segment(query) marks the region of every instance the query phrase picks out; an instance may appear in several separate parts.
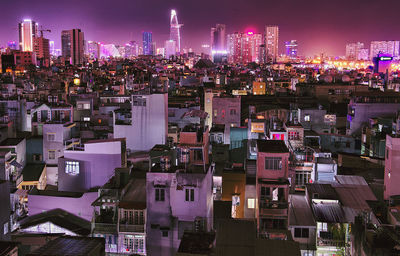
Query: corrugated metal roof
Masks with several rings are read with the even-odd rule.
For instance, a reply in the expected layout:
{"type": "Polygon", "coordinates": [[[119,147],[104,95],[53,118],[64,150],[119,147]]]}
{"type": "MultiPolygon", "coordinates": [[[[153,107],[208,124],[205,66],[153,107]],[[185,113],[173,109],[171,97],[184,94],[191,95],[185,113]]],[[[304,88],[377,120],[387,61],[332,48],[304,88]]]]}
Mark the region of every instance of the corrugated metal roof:
{"type": "Polygon", "coordinates": [[[344,211],[340,205],[336,203],[313,203],[312,206],[316,222],[335,223],[348,223],[346,216],[344,211]]]}
{"type": "Polygon", "coordinates": [[[314,219],[311,208],[305,196],[301,195],[290,195],[290,201],[291,205],[289,213],[289,226],[314,226],[316,225],[314,219]]]}
{"type": "Polygon", "coordinates": [[[360,176],[344,175],[336,175],[335,178],[337,182],[343,185],[363,185],[368,186],[368,185],[364,178],[360,176]]]}

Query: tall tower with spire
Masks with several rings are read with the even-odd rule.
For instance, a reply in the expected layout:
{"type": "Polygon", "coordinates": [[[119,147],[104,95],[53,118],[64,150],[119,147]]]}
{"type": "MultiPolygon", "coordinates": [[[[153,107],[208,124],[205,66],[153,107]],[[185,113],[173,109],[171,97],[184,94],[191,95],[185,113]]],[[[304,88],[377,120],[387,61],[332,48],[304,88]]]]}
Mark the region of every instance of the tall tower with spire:
{"type": "Polygon", "coordinates": [[[178,21],[176,12],[173,8],[173,10],[171,10],[170,27],[170,40],[171,40],[175,41],[176,47],[176,52],[179,53],[181,52],[181,44],[180,27],[184,24],[179,24],[178,21]]]}

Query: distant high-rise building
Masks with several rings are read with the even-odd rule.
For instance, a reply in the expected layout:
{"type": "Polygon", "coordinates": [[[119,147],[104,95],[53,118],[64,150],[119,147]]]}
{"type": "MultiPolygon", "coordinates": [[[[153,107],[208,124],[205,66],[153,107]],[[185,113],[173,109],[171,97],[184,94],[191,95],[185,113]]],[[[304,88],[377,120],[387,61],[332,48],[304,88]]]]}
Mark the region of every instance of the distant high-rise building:
{"type": "Polygon", "coordinates": [[[166,41],[165,42],[165,56],[166,58],[170,58],[171,56],[176,55],[176,42],[173,40],[168,40],[166,41]]]}
{"type": "Polygon", "coordinates": [[[152,48],[152,32],[143,32],[143,55],[153,55],[152,48]]]}
{"type": "Polygon", "coordinates": [[[50,55],[54,56],[56,55],[55,48],[55,42],[53,41],[49,41],[49,45],[50,55]]]}
{"type": "Polygon", "coordinates": [[[87,41],[87,52],[89,59],[99,59],[100,57],[100,44],[98,42],[92,41],[87,41]]]}
{"type": "Polygon", "coordinates": [[[212,28],[211,29],[211,47],[212,51],[226,51],[226,25],[224,24],[216,24],[216,26],[212,28]]]}
{"type": "Polygon", "coordinates": [[[7,43],[7,47],[12,50],[17,50],[17,43],[14,41],[10,41],[7,43]]]}
{"type": "Polygon", "coordinates": [[[38,36],[38,25],[36,22],[29,19],[25,19],[23,22],[19,23],[19,49],[23,51],[33,51],[33,39],[38,36]]]}
{"type": "Polygon", "coordinates": [[[227,37],[228,52],[229,56],[229,61],[233,63],[240,63],[245,64],[251,62],[259,62],[259,55],[260,47],[262,44],[262,34],[256,34],[250,31],[246,33],[239,33],[229,34],[227,37]]]}
{"type": "Polygon", "coordinates": [[[279,34],[279,30],[278,26],[271,26],[267,25],[266,27],[265,25],[265,43],[266,61],[270,63],[275,62],[276,62],[278,55],[279,34]]]}
{"type": "Polygon", "coordinates": [[[297,57],[298,45],[297,40],[290,40],[285,42],[286,54],[290,59],[296,59],[297,57]]]}
{"type": "Polygon", "coordinates": [[[41,36],[42,37],[36,37],[33,39],[34,45],[33,50],[34,48],[34,54],[35,52],[38,62],[38,63],[40,66],[49,67],[50,65],[50,56],[49,39],[47,39],[41,36]]]}
{"type": "Polygon", "coordinates": [[[361,49],[359,50],[357,60],[369,60],[369,50],[366,48],[361,49]]]}
{"type": "Polygon", "coordinates": [[[364,49],[364,44],[360,42],[356,42],[358,43],[352,43],[346,44],[346,58],[349,60],[357,60],[358,58],[359,53],[361,49],[364,49]]]}
{"type": "Polygon", "coordinates": [[[175,10],[171,10],[170,25],[170,40],[171,40],[175,41],[176,53],[180,53],[181,51],[181,40],[180,29],[182,25],[178,23],[177,15],[175,10]]]}
{"type": "Polygon", "coordinates": [[[398,41],[373,41],[371,42],[370,51],[370,59],[372,59],[381,53],[384,54],[390,54],[393,58],[397,59],[399,56],[399,50],[400,42],[398,41]]]}
{"type": "Polygon", "coordinates": [[[83,64],[84,58],[84,33],[79,29],[74,29],[70,30],[66,30],[62,31],[61,37],[62,49],[62,56],[67,60],[69,60],[71,65],[79,65],[83,64]]]}
{"type": "Polygon", "coordinates": [[[130,58],[136,56],[138,56],[139,48],[139,47],[136,41],[131,41],[125,45],[125,56],[126,58],[130,58]]]}

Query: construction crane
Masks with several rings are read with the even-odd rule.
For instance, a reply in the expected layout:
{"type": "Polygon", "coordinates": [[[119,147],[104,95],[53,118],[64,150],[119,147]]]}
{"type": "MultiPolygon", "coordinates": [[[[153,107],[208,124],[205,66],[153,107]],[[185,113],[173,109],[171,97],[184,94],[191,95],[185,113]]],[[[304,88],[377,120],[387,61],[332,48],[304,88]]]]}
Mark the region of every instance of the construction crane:
{"type": "Polygon", "coordinates": [[[43,32],[47,32],[51,33],[51,30],[49,29],[43,29],[42,25],[39,30],[40,32],[41,37],[43,38],[43,32]]]}

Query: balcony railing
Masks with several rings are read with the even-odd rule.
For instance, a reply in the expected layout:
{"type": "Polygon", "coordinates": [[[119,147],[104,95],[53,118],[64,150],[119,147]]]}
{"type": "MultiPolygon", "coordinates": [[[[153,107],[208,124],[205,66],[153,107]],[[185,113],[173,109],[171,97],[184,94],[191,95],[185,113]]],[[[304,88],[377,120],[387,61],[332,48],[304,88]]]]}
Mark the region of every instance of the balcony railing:
{"type": "Polygon", "coordinates": [[[100,232],[101,233],[108,233],[112,234],[117,233],[117,224],[109,223],[94,223],[94,233],[100,232]]]}
{"type": "Polygon", "coordinates": [[[344,248],[346,245],[345,241],[341,240],[326,239],[322,238],[319,237],[317,240],[317,246],[324,247],[329,247],[344,248]]]}
{"type": "Polygon", "coordinates": [[[122,222],[119,226],[119,231],[122,232],[131,232],[144,233],[144,225],[138,225],[126,224],[122,224],[122,222]]]}
{"type": "Polygon", "coordinates": [[[284,209],[288,208],[288,203],[286,202],[270,201],[264,202],[266,201],[261,201],[260,204],[260,209],[284,209]]]}

